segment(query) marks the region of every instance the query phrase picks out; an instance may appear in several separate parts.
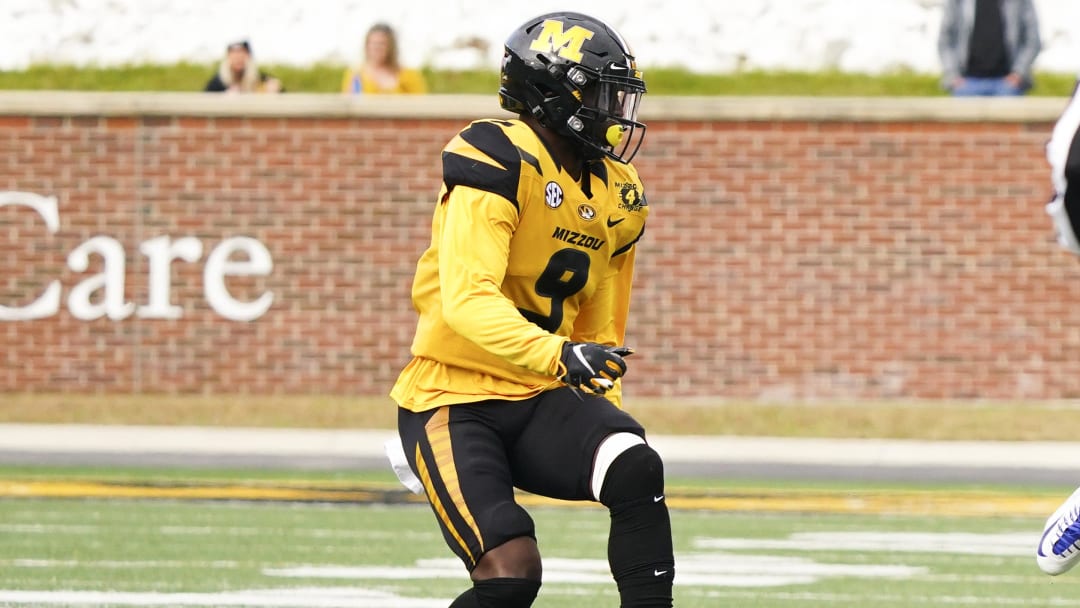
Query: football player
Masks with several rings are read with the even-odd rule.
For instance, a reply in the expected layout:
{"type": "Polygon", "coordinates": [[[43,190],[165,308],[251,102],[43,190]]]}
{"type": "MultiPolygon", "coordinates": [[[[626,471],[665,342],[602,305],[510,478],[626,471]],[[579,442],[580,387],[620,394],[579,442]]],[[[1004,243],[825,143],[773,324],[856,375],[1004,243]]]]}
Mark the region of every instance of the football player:
{"type": "Polygon", "coordinates": [[[473,586],[453,601],[451,608],[522,608],[531,606],[541,585],[541,558],[531,517],[515,500],[515,489],[564,500],[598,501],[611,511],[607,558],[624,607],[671,607],[674,561],[661,458],[647,442],[642,426],[621,407],[621,382],[631,350],[624,345],[635,256],[649,210],[641,181],[631,162],[647,130],[636,118],[645,83],[627,41],[603,21],[579,13],[561,12],[537,16],[513,31],[505,43],[499,93],[501,107],[517,116],[473,121],[448,142],[442,152],[443,182],[435,204],[431,243],[418,261],[411,294],[419,319],[411,349],[412,356],[390,393],[399,406],[399,437],[407,465],[394,468],[415,475],[448,544],[469,571],[473,586]]]}
{"type": "MultiPolygon", "coordinates": [[[[1074,91],[1068,104],[1054,126],[1050,140],[1046,147],[1047,158],[1051,168],[1051,177],[1054,189],[1054,197],[1046,207],[1046,211],[1052,217],[1058,243],[1064,248],[1080,256],[1080,246],[1077,239],[1080,216],[1080,137],[1077,132],[1080,127],[1080,85],[1074,91]]],[[[1037,565],[1047,574],[1058,575],[1072,568],[1080,559],[1080,489],[1078,489],[1048,518],[1036,552],[1037,565]]]]}

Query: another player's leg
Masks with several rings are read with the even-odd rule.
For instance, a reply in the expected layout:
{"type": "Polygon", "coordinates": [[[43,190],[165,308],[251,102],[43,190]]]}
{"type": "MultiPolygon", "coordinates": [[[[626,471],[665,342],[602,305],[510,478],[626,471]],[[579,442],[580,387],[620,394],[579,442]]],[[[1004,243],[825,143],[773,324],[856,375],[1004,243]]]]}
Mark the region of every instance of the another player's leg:
{"type": "Polygon", "coordinates": [[[399,431],[410,465],[420,480],[448,545],[464,561],[474,585],[454,600],[450,608],[530,608],[541,585],[541,565],[532,518],[514,500],[514,491],[506,451],[496,418],[513,410],[490,401],[486,404],[450,406],[422,414],[399,410],[399,431]]]}
{"type": "Polygon", "coordinates": [[[588,394],[583,401],[566,389],[556,389],[543,394],[528,426],[517,442],[511,457],[518,486],[534,493],[567,500],[597,500],[609,508],[611,516],[608,550],[609,563],[620,593],[622,608],[667,608],[671,606],[674,563],[670,521],[664,496],[663,466],[659,455],[645,443],[643,428],[628,414],[601,397],[588,394]]]}
{"type": "Polygon", "coordinates": [[[1036,553],[1037,564],[1046,574],[1055,575],[1064,573],[1080,562],[1080,487],[1047,519],[1036,553]]]}

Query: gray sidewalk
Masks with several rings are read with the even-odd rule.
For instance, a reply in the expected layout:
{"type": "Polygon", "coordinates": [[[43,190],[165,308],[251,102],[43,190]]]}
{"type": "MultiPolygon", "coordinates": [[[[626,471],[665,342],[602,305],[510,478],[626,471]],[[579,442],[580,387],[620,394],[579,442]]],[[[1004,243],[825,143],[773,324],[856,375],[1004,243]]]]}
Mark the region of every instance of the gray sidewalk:
{"type": "MultiPolygon", "coordinates": [[[[831,478],[906,481],[963,481],[1077,485],[1080,481],[1080,442],[931,442],[925,441],[714,436],[653,436],[649,441],[664,458],[669,475],[746,478],[827,479],[831,478]]],[[[396,435],[390,430],[340,430],[68,425],[0,424],[0,463],[69,465],[86,464],[109,466],[248,467],[311,469],[387,469],[382,444],[396,435]]]]}

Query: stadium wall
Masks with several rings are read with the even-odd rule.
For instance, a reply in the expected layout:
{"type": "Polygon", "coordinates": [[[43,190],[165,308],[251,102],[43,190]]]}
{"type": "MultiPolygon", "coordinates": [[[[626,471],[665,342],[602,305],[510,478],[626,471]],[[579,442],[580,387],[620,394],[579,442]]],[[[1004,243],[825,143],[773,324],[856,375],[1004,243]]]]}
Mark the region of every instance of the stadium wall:
{"type": "MultiPolygon", "coordinates": [[[[415,319],[408,297],[414,262],[427,243],[442,145],[471,118],[501,115],[490,97],[442,96],[387,100],[291,95],[272,98],[232,98],[189,94],[27,93],[0,93],[0,392],[385,394],[406,359],[415,319]]],[[[1070,309],[1080,298],[1078,260],[1056,247],[1043,207],[1051,189],[1042,147],[1065,100],[841,99],[652,98],[644,111],[650,134],[637,162],[653,213],[642,246],[628,342],[637,348],[626,393],[643,397],[782,399],[1060,399],[1080,397],[1080,315],[1070,309]]]]}

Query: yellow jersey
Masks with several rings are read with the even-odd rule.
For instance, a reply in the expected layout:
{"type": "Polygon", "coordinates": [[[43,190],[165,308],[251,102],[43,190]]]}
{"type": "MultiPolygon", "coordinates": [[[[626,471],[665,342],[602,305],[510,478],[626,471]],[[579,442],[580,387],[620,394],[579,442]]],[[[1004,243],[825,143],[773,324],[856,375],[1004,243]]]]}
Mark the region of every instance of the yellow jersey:
{"type": "MultiPolygon", "coordinates": [[[[412,302],[420,316],[411,348],[413,357],[400,374],[390,394],[401,407],[414,411],[490,399],[521,400],[556,386],[562,345],[568,340],[614,345],[623,344],[629,307],[636,244],[643,234],[648,209],[642,184],[633,166],[606,159],[588,164],[580,183],[558,165],[534,130],[519,120],[477,120],[458,133],[442,151],[443,181],[433,218],[431,243],[419,259],[412,288],[412,302]]],[[[606,395],[621,406],[620,383],[606,395]]]]}
{"type": "Polygon", "coordinates": [[[394,87],[386,89],[373,79],[365,77],[362,68],[346,69],[342,79],[341,89],[342,93],[357,94],[422,94],[427,93],[428,87],[423,73],[417,69],[405,68],[399,69],[398,78],[394,87]]]}

